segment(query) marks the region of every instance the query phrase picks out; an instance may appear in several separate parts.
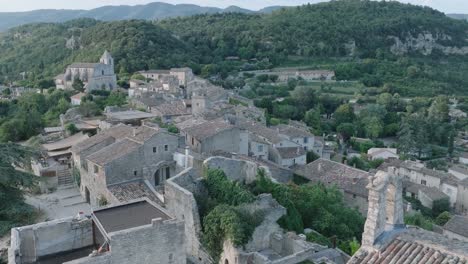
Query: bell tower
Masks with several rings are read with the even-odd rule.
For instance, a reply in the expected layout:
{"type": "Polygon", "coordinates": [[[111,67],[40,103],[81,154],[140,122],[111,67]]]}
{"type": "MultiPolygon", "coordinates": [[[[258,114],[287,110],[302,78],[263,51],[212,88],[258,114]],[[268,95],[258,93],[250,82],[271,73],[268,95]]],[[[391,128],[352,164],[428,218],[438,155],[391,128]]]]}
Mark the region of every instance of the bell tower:
{"type": "Polygon", "coordinates": [[[113,68],[112,69],[114,68],[114,60],[111,55],[106,49],[103,55],[102,55],[100,59],[100,63],[104,64],[109,65],[113,68]]]}

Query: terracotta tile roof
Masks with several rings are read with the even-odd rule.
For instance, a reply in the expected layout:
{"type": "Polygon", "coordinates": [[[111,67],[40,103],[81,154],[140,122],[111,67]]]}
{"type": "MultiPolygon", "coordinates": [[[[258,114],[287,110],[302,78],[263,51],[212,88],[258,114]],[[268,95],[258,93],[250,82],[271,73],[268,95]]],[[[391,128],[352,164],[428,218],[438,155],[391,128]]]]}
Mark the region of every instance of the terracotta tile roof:
{"type": "Polygon", "coordinates": [[[138,149],[142,145],[130,139],[123,139],[110,145],[88,156],[88,160],[101,166],[103,166],[114,160],[124,156],[127,154],[132,152],[138,149]]]}
{"type": "Polygon", "coordinates": [[[236,125],[240,128],[249,131],[249,132],[266,139],[267,140],[271,143],[274,144],[278,143],[284,140],[286,140],[281,137],[280,138],[278,131],[275,130],[267,127],[263,124],[251,121],[248,121],[244,122],[240,122],[236,125]]]}
{"type": "Polygon", "coordinates": [[[42,145],[43,148],[48,151],[52,151],[64,149],[69,148],[82,142],[88,139],[90,137],[86,134],[82,134],[81,132],[61,140],[51,143],[42,145]]]}
{"type": "Polygon", "coordinates": [[[214,120],[212,121],[208,121],[201,124],[197,125],[184,129],[185,132],[190,135],[199,140],[203,140],[207,138],[211,137],[221,132],[233,129],[234,128],[236,128],[228,123],[222,120],[214,120]]]}
{"type": "Polygon", "coordinates": [[[296,138],[313,137],[313,134],[308,131],[307,130],[298,128],[293,126],[281,124],[282,125],[275,126],[270,128],[274,130],[275,130],[280,134],[287,136],[291,139],[296,138]]]}
{"type": "Polygon", "coordinates": [[[137,128],[134,128],[132,134],[127,138],[133,139],[137,141],[142,143],[151,138],[156,134],[160,132],[160,129],[155,127],[150,127],[145,125],[137,128]]]}
{"type": "Polygon", "coordinates": [[[161,204],[161,202],[156,195],[144,181],[140,180],[135,181],[127,182],[108,186],[109,191],[122,203],[128,202],[133,200],[140,199],[146,197],[156,203],[161,204]]]}
{"type": "Polygon", "coordinates": [[[371,249],[361,248],[351,259],[347,264],[356,264],[393,263],[398,264],[402,263],[421,264],[435,263],[440,264],[464,264],[468,263],[468,243],[455,240],[451,240],[439,234],[427,231],[416,229],[409,229],[404,233],[398,235],[379,249],[371,249]]]}
{"type": "Polygon", "coordinates": [[[81,142],[72,147],[72,151],[76,153],[79,153],[95,145],[100,143],[105,140],[109,138],[114,138],[114,140],[120,139],[132,134],[133,130],[133,128],[129,126],[123,124],[119,124],[117,125],[112,127],[106,130],[105,130],[98,134],[93,136],[88,139],[81,142]]]}
{"type": "Polygon", "coordinates": [[[442,227],[446,230],[468,238],[468,218],[466,217],[461,216],[457,215],[455,215],[442,227]]]}
{"type": "Polygon", "coordinates": [[[306,153],[305,150],[301,147],[284,147],[280,148],[277,148],[278,151],[282,159],[290,159],[302,156],[307,154],[306,153]]]}
{"type": "Polygon", "coordinates": [[[320,182],[328,186],[336,185],[339,188],[347,192],[365,197],[369,196],[367,188],[369,173],[334,161],[323,159],[319,159],[304,166],[301,166],[296,169],[295,173],[304,177],[313,182],[320,182]]]}

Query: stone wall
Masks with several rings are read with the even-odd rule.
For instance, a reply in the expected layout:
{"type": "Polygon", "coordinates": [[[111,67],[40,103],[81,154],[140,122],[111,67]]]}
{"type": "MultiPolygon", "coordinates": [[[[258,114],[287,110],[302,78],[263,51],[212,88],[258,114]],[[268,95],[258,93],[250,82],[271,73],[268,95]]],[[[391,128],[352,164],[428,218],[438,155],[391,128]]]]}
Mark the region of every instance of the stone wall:
{"type": "Polygon", "coordinates": [[[124,263],[153,264],[177,264],[186,263],[185,245],[184,222],[177,220],[169,220],[163,221],[160,219],[154,219],[152,224],[133,228],[108,234],[110,239],[111,254],[110,259],[112,264],[124,263]]]}
{"type": "Polygon", "coordinates": [[[12,233],[9,264],[19,263],[34,263],[38,258],[59,253],[87,247],[93,245],[93,236],[92,221],[88,219],[78,221],[71,218],[61,219],[12,229],[12,233]]]}
{"type": "Polygon", "coordinates": [[[248,184],[253,182],[256,178],[259,166],[253,162],[241,160],[225,158],[223,157],[212,157],[205,160],[204,163],[205,166],[212,169],[221,169],[226,175],[230,180],[248,184]]]}
{"type": "Polygon", "coordinates": [[[185,226],[185,231],[186,251],[187,255],[195,259],[201,263],[209,263],[211,262],[210,258],[202,248],[199,239],[202,229],[199,216],[197,203],[193,194],[200,194],[204,192],[200,181],[200,177],[195,169],[190,168],[183,171],[176,176],[168,180],[165,185],[165,199],[167,211],[177,219],[184,220],[185,226]]]}

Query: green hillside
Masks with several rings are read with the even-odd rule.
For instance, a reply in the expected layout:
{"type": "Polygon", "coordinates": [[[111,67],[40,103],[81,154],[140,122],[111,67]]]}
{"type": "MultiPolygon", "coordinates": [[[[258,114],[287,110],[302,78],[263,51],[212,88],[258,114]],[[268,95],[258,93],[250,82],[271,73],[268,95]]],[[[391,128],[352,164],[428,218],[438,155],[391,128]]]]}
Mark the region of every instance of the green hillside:
{"type": "Polygon", "coordinates": [[[441,94],[468,94],[468,78],[467,46],[468,22],[450,18],[435,10],[396,2],[382,2],[362,0],[339,0],[330,2],[278,10],[268,14],[225,13],[176,18],[153,22],[134,21],[100,22],[85,19],[56,24],[33,24],[14,28],[0,37],[0,80],[16,80],[21,72],[29,72],[29,78],[35,80],[49,78],[63,71],[64,66],[74,61],[96,61],[104,49],[109,49],[115,57],[119,74],[149,68],[162,68],[185,65],[194,67],[197,73],[226,76],[233,71],[275,66],[286,66],[293,65],[336,70],[338,80],[356,80],[368,87],[386,88],[405,96],[441,94]],[[225,57],[239,56],[245,62],[225,62],[225,57]],[[74,35],[76,43],[70,47],[70,39],[74,35]],[[262,64],[254,61],[268,62],[262,64]]]}
{"type": "Polygon", "coordinates": [[[50,78],[64,71],[65,66],[73,62],[96,62],[102,54],[103,50],[108,49],[116,59],[116,72],[131,72],[143,69],[156,68],[162,68],[185,65],[189,65],[191,61],[197,58],[196,54],[181,41],[174,37],[168,32],[150,22],[138,21],[98,22],[87,18],[58,24],[32,24],[19,27],[11,30],[0,38],[0,79],[17,80],[20,72],[27,72],[28,79],[37,80],[44,78],[50,78]]]}

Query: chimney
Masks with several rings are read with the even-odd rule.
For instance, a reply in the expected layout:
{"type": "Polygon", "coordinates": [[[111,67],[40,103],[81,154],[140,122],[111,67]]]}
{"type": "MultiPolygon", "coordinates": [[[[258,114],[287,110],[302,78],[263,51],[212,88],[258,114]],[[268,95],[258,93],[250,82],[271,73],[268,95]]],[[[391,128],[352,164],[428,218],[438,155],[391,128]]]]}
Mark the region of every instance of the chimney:
{"type": "Polygon", "coordinates": [[[135,138],[136,134],[136,128],[133,128],[133,135],[135,138]]]}
{"type": "Polygon", "coordinates": [[[300,148],[298,147],[296,151],[296,154],[299,155],[300,153],[300,148]]]}
{"type": "Polygon", "coordinates": [[[322,165],[320,162],[318,165],[318,171],[321,172],[322,170],[322,165]]]}

